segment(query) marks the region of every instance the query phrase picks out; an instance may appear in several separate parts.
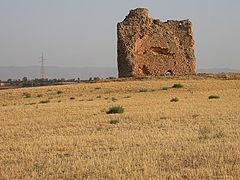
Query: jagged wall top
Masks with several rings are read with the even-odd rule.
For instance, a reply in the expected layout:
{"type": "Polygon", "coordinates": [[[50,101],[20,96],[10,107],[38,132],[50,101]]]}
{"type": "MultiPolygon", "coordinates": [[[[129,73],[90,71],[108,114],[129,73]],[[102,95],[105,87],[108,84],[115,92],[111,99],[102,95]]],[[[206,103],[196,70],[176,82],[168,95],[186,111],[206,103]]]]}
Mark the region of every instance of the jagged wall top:
{"type": "Polygon", "coordinates": [[[163,22],[158,19],[150,18],[148,9],[144,8],[138,8],[130,11],[123,21],[117,24],[118,46],[118,63],[119,77],[140,76],[150,75],[152,76],[163,75],[167,72],[168,73],[179,75],[188,74],[195,74],[195,69],[196,61],[194,53],[194,42],[192,30],[192,24],[190,20],[184,20],[178,21],[174,20],[170,20],[163,22]]]}
{"type": "Polygon", "coordinates": [[[128,19],[136,17],[146,18],[150,18],[149,14],[149,10],[145,8],[139,8],[131,10],[130,11],[128,15],[127,15],[125,20],[128,19]]]}

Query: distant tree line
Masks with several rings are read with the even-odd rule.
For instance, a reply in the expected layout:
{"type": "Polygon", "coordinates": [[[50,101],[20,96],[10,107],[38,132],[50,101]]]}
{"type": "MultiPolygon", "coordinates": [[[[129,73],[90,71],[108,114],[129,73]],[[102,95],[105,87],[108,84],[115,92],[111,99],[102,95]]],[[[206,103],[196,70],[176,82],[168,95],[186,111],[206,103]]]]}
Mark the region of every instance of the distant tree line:
{"type": "MultiPolygon", "coordinates": [[[[44,78],[45,79],[41,78],[29,79],[26,77],[21,78],[23,79],[12,79],[10,78],[6,81],[1,81],[0,79],[0,83],[2,83],[6,85],[4,86],[22,87],[30,87],[43,86],[58,85],[62,85],[68,83],[74,83],[91,82],[96,82],[102,80],[101,78],[97,77],[90,77],[89,80],[82,80],[79,78],[74,79],[56,78],[52,79],[44,78]]],[[[106,79],[115,79],[115,77],[110,77],[106,79]]]]}
{"type": "Polygon", "coordinates": [[[15,86],[26,87],[43,86],[52,85],[63,84],[61,83],[66,81],[66,80],[62,78],[63,79],[47,79],[49,78],[43,79],[37,79],[39,78],[31,79],[26,78],[28,77],[24,77],[21,79],[11,79],[11,78],[4,82],[5,81],[1,81],[4,83],[8,86],[15,86]]]}

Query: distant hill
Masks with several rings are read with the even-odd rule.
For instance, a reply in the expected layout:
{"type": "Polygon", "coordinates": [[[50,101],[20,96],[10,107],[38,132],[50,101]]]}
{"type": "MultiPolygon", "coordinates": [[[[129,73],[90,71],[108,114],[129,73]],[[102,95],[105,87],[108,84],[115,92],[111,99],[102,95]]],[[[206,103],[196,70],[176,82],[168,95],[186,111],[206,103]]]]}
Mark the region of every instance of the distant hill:
{"type": "MultiPolygon", "coordinates": [[[[45,67],[46,75],[47,78],[64,78],[69,79],[74,78],[78,78],[78,77],[83,80],[89,79],[91,77],[99,77],[103,78],[110,77],[116,77],[117,75],[117,68],[111,67],[61,67],[47,66],[49,67],[45,67]]],[[[40,76],[40,67],[36,66],[27,66],[23,67],[11,66],[8,66],[4,67],[0,67],[0,80],[6,80],[10,78],[15,79],[21,79],[26,76],[30,79],[39,78],[40,76]]]]}
{"type": "Polygon", "coordinates": [[[240,72],[240,69],[236,69],[224,68],[210,68],[208,69],[198,69],[197,72],[200,73],[221,73],[221,72],[225,73],[229,72],[238,73],[240,72]]]}
{"type": "MultiPolygon", "coordinates": [[[[77,78],[79,77],[80,79],[85,80],[89,79],[91,77],[99,77],[103,78],[110,77],[117,77],[117,68],[111,67],[61,67],[49,66],[45,68],[47,78],[67,78],[65,79],[77,78]]],[[[0,67],[0,80],[6,80],[10,78],[15,79],[21,79],[26,76],[30,79],[37,78],[41,77],[40,76],[40,67],[36,66],[26,66],[22,67],[18,66],[8,66],[4,67],[0,67]]],[[[198,69],[197,72],[200,73],[210,73],[229,72],[240,72],[240,70],[236,69],[222,68],[213,68],[209,69],[198,69]]]]}

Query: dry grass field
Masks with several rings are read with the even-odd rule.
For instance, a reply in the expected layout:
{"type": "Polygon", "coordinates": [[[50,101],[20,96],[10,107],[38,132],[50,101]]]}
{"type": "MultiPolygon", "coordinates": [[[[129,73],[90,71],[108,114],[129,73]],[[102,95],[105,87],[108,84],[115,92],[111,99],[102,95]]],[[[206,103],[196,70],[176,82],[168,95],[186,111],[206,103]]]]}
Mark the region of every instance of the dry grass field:
{"type": "Polygon", "coordinates": [[[171,79],[152,79],[70,85],[50,87],[26,88],[0,91],[0,179],[144,179],[240,179],[240,80],[224,80],[207,78],[202,80],[194,79],[185,80],[171,79]],[[120,105],[124,108],[123,114],[107,114],[106,112],[111,106],[120,105]],[[179,83],[184,86],[181,88],[167,88],[179,83]],[[209,99],[209,95],[217,95],[219,99],[209,99]]]}

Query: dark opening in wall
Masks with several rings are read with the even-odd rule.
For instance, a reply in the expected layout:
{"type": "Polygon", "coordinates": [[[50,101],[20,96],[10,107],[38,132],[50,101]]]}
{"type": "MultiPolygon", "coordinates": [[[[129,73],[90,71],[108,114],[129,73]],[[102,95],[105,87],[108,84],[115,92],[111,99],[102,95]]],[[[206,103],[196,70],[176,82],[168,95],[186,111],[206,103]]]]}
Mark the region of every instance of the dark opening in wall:
{"type": "Polygon", "coordinates": [[[168,48],[160,47],[151,47],[150,49],[154,54],[158,54],[169,55],[170,53],[168,48]]]}
{"type": "Polygon", "coordinates": [[[167,76],[172,76],[173,74],[172,70],[168,70],[166,71],[165,71],[164,75],[167,76]]]}
{"type": "Polygon", "coordinates": [[[142,68],[140,68],[142,71],[144,75],[151,75],[151,74],[148,67],[145,65],[144,64],[142,68]]]}

